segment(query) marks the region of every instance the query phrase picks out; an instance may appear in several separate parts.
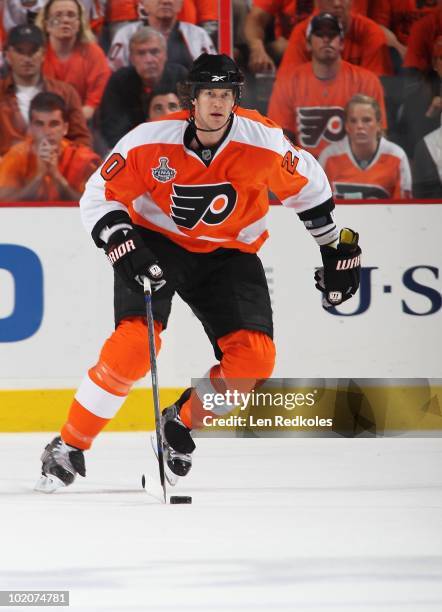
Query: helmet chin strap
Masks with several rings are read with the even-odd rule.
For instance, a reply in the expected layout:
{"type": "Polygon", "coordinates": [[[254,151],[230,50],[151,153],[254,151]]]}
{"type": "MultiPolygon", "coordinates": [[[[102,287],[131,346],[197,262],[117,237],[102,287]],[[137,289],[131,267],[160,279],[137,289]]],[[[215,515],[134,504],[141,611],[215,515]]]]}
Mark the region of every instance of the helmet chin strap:
{"type": "Polygon", "coordinates": [[[231,112],[228,118],[224,124],[218,128],[212,129],[206,129],[197,127],[194,116],[191,117],[191,120],[193,123],[196,131],[207,132],[216,132],[222,129],[228,124],[231,119],[233,115],[233,112],[231,112]]]}

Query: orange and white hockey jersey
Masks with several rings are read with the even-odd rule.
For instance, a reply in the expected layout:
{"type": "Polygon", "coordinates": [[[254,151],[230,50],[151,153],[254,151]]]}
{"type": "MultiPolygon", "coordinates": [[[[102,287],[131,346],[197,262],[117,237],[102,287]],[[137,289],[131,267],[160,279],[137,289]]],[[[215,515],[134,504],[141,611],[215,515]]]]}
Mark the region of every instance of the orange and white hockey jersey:
{"type": "Polygon", "coordinates": [[[348,136],[345,139],[326,148],[319,157],[319,161],[326,173],[331,184],[335,196],[339,198],[372,199],[400,198],[409,197],[411,193],[411,175],[409,163],[406,154],[402,148],[382,137],[376,154],[366,168],[361,168],[354,157],[350,147],[348,136]]]}
{"type": "Polygon", "coordinates": [[[317,161],[308,153],[293,146],[284,136],[281,128],[255,111],[238,109],[235,113],[230,131],[207,167],[197,154],[183,144],[183,137],[188,124],[189,111],[182,111],[169,115],[160,120],[139,125],[120,140],[103,165],[90,178],[80,202],[82,221],[89,232],[98,226],[105,215],[114,211],[127,212],[134,223],[161,233],[188,250],[196,252],[209,252],[221,247],[239,249],[246,252],[256,252],[268,236],[264,220],[269,209],[268,190],[274,192],[284,205],[300,213],[326,202],[332,195],[326,175],[317,161]]]}

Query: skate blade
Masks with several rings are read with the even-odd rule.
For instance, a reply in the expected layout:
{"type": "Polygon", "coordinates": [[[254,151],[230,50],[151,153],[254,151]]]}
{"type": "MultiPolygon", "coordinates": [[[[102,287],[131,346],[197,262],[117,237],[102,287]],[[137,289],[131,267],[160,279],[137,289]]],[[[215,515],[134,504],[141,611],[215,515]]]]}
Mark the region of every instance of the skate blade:
{"type": "MultiPolygon", "coordinates": [[[[166,479],[168,483],[172,487],[176,485],[179,479],[179,476],[173,473],[168,466],[166,460],[164,463],[164,470],[166,479]]],[[[151,445],[155,455],[158,461],[158,452],[157,447],[156,436],[151,435],[151,445]]]]}
{"type": "Polygon", "coordinates": [[[34,490],[38,492],[48,493],[52,493],[56,491],[61,488],[66,486],[64,482],[56,476],[50,474],[48,475],[42,475],[39,480],[35,485],[34,490]]]}

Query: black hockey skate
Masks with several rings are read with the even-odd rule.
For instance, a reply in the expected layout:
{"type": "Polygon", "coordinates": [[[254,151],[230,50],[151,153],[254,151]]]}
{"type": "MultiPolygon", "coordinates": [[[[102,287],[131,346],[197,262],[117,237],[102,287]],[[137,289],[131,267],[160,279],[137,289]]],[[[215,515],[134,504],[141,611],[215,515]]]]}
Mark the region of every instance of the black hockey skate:
{"type": "Polygon", "coordinates": [[[192,459],[191,454],[195,449],[195,444],[191,436],[191,431],[181,420],[179,414],[182,404],[190,398],[191,389],[187,389],[181,396],[176,403],[162,411],[161,420],[164,453],[167,465],[171,472],[177,476],[183,477],[188,474],[192,466],[192,459]]]}
{"type": "Polygon", "coordinates": [[[42,464],[42,475],[34,489],[38,491],[47,493],[51,493],[62,487],[66,487],[74,482],[77,473],[83,477],[86,475],[84,456],[83,451],[74,447],[67,445],[59,435],[46,446],[41,458],[42,464]]]}

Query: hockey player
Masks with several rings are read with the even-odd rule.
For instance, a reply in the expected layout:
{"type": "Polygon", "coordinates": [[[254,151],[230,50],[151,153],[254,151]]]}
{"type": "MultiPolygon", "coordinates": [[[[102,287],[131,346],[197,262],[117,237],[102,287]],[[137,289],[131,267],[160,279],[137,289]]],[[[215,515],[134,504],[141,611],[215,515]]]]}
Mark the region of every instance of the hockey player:
{"type": "MultiPolygon", "coordinates": [[[[266,239],[265,218],[268,208],[268,189],[272,190],[286,207],[294,209],[320,247],[324,265],[315,276],[327,307],[344,302],[358,290],[360,264],[356,233],[349,232],[354,240],[350,249],[344,249],[333,216],[334,203],[326,175],[313,157],[289,143],[278,126],[255,111],[238,108],[244,76],[229,56],[203,54],[195,60],[180,93],[185,110],[139,126],[122,138],[99,170],[89,180],[80,203],[83,222],[98,247],[104,249],[115,270],[115,331],[105,342],[97,362],[88,372],[77,391],[60,436],[48,444],[42,456],[42,478],[38,488],[49,492],[73,482],[76,474],[85,475],[84,451],[121,406],[134,383],[148,372],[149,364],[144,298],[140,278],[147,275],[152,283],[156,349],[161,348],[160,334],[167,324],[173,294],[177,292],[199,318],[212,344],[219,363],[211,368],[202,383],[185,391],[175,404],[161,413],[167,465],[176,475],[187,475],[195,446],[190,432],[199,416],[190,408],[215,384],[241,378],[252,389],[257,380],[271,376],[275,357],[271,307],[264,269],[256,253],[266,239]]],[[[213,411],[219,414],[229,411],[227,406],[219,406],[213,411]]]]}

